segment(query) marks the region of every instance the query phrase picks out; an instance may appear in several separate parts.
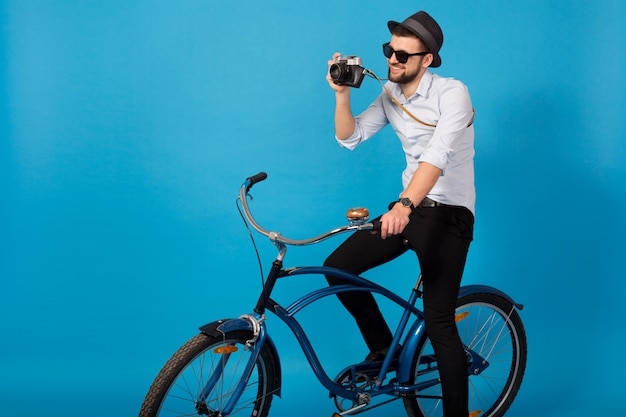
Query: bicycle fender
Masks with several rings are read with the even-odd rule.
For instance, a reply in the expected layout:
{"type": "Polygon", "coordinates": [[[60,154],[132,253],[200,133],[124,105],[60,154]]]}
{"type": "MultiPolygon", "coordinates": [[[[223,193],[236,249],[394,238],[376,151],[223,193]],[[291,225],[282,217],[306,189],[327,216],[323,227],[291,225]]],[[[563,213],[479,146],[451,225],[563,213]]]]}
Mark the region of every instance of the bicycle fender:
{"type": "Polygon", "coordinates": [[[485,293],[495,295],[500,297],[504,299],[519,310],[523,309],[524,305],[516,302],[507,294],[500,290],[496,288],[485,285],[469,285],[460,287],[458,298],[469,295],[481,293],[485,293]]]}
{"type": "Polygon", "coordinates": [[[222,334],[230,331],[243,330],[254,331],[253,327],[250,321],[240,318],[232,318],[228,319],[223,319],[208,323],[200,327],[200,330],[204,333],[210,336],[217,337],[222,335],[222,334]]]}
{"type": "Polygon", "coordinates": [[[418,318],[411,327],[404,340],[398,360],[397,378],[398,382],[402,383],[411,381],[412,377],[409,372],[414,355],[417,351],[420,340],[426,337],[425,332],[425,323],[422,318],[418,318]]]}
{"type": "MultiPolygon", "coordinates": [[[[253,332],[253,327],[250,321],[242,318],[232,318],[230,319],[221,319],[204,325],[199,328],[201,332],[209,336],[215,337],[219,337],[227,332],[240,330],[244,330],[253,332]]],[[[278,388],[274,394],[280,397],[281,395],[282,379],[282,372],[278,352],[275,344],[269,335],[266,332],[264,342],[270,351],[274,359],[275,368],[276,384],[278,388]]]]}

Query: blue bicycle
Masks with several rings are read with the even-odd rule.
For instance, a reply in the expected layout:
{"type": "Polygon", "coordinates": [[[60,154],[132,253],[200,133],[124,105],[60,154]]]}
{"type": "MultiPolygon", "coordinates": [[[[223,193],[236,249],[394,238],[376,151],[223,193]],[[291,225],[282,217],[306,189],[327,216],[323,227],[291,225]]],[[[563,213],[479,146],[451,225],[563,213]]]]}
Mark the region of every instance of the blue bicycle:
{"type": "MultiPolygon", "coordinates": [[[[274,396],[280,396],[282,380],[278,349],[266,329],[266,312],[270,311],[287,325],[295,335],[318,380],[329,392],[337,408],[333,417],[355,414],[401,398],[409,417],[440,417],[442,399],[436,358],[426,335],[423,314],[415,305],[421,295],[421,277],[417,281],[407,300],[368,280],[334,268],[312,267],[283,268],[283,262],[289,245],[302,246],[316,243],[343,232],[375,229],[366,209],[350,209],[347,215],[349,224],[308,240],[294,240],[262,228],[251,215],[248,204],[249,192],[254,184],[267,179],[264,172],[247,179],[241,187],[238,202],[245,220],[258,232],[270,239],[278,251],[253,311],[240,317],[217,320],[200,327],[200,333],[188,341],[168,360],[151,385],[140,411],[139,417],[199,416],[222,417],[237,415],[255,417],[267,417],[274,396]],[[326,373],[307,335],[295,317],[297,313],[324,298],[348,291],[368,291],[379,295],[398,305],[403,311],[395,331],[392,346],[384,360],[377,362],[364,362],[348,365],[333,378],[326,373]],[[310,275],[334,276],[347,280],[348,284],[322,287],[302,296],[285,307],[272,298],[272,292],[279,279],[293,279],[310,275]]],[[[470,396],[470,416],[498,417],[505,413],[513,401],[521,385],[526,365],[527,345],[524,328],[518,312],[523,306],[498,289],[481,285],[470,285],[461,287],[457,305],[456,322],[467,356],[470,396]]]]}

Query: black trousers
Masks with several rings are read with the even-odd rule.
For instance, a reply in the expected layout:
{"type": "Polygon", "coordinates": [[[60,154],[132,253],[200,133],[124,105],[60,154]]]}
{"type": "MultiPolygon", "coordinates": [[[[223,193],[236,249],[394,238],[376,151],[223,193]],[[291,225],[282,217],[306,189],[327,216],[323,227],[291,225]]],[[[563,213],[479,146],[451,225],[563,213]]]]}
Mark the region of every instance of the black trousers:
{"type": "MultiPolygon", "coordinates": [[[[325,265],[335,267],[358,275],[370,269],[391,261],[411,248],[417,255],[423,278],[423,299],[427,333],[437,357],[443,392],[443,417],[468,417],[468,395],[467,362],[454,319],[456,302],[470,242],[473,238],[474,216],[467,208],[454,206],[415,208],[411,214],[409,223],[401,235],[391,236],[384,240],[380,236],[369,231],[355,232],[327,258],[325,265]]],[[[372,294],[360,292],[338,294],[338,298],[355,319],[370,350],[379,350],[390,346],[393,336],[372,294]]],[[[327,276],[328,284],[335,285],[343,283],[341,279],[327,276]]],[[[407,273],[412,279],[416,276],[407,273]]]]}

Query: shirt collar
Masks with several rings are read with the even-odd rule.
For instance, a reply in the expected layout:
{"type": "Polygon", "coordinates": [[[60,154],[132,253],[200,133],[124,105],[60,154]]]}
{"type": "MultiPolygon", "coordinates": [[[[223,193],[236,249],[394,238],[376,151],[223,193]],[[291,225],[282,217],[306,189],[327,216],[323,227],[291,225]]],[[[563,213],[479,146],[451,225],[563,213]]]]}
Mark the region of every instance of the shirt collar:
{"type": "Polygon", "coordinates": [[[427,98],[433,79],[433,74],[427,69],[423,75],[418,86],[417,90],[415,94],[427,98]]]}

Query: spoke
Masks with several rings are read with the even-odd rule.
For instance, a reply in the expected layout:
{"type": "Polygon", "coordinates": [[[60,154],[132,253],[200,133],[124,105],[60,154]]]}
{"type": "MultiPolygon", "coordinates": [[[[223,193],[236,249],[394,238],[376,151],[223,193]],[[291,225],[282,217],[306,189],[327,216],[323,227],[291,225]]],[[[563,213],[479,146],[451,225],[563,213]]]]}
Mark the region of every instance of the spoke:
{"type": "MultiPolygon", "coordinates": [[[[481,321],[481,311],[475,313],[478,318],[475,323],[483,322],[478,330],[472,332],[474,335],[472,339],[468,344],[469,348],[475,351],[486,360],[489,360],[494,354],[500,351],[494,351],[494,349],[501,344],[502,340],[508,339],[510,332],[506,331],[509,318],[503,319],[501,315],[496,311],[493,311],[488,317],[481,321]],[[493,333],[497,333],[494,337],[493,333]],[[483,353],[487,351],[486,355],[483,353]]],[[[508,349],[508,346],[503,346],[502,349],[508,349]]]]}

